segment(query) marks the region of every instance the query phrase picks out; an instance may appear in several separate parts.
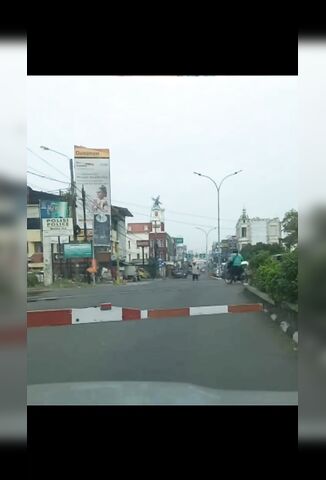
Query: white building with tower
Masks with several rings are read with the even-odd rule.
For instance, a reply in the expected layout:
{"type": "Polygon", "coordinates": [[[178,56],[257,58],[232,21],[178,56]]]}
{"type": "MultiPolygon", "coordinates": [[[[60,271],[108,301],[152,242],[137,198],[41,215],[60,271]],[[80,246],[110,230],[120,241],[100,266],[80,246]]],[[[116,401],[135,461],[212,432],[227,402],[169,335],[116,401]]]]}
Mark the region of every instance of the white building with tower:
{"type": "Polygon", "coordinates": [[[254,245],[258,243],[271,244],[279,244],[281,237],[281,223],[279,218],[264,218],[254,217],[250,219],[245,208],[236,225],[236,235],[238,239],[238,243],[239,251],[245,245],[249,244],[254,245]]]}

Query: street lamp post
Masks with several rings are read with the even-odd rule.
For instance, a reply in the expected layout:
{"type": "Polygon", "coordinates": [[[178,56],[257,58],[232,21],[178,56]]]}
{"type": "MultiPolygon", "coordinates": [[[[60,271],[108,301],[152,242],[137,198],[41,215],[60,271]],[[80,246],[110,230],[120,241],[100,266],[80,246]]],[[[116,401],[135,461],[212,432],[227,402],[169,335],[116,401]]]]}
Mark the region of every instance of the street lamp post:
{"type": "Polygon", "coordinates": [[[195,174],[202,177],[209,179],[214,184],[217,191],[217,195],[218,217],[218,266],[220,270],[221,264],[221,252],[220,231],[220,190],[223,183],[226,179],[239,173],[243,170],[239,170],[225,176],[221,181],[219,185],[215,182],[215,180],[208,176],[200,173],[198,172],[192,172],[195,174]]]}
{"type": "Polygon", "coordinates": [[[71,199],[70,203],[71,205],[71,209],[73,224],[73,233],[74,241],[78,240],[77,239],[77,232],[76,227],[77,223],[76,218],[76,190],[74,178],[73,167],[73,159],[67,155],[61,152],[55,150],[51,148],[44,146],[40,146],[41,149],[55,153],[64,157],[68,159],[69,160],[70,172],[71,193],[70,195],[71,199]]]}
{"type": "Polygon", "coordinates": [[[205,233],[206,239],[206,261],[208,266],[208,239],[209,233],[211,233],[214,229],[215,231],[216,227],[214,227],[207,231],[199,227],[194,227],[199,230],[200,230],[205,233]]]}

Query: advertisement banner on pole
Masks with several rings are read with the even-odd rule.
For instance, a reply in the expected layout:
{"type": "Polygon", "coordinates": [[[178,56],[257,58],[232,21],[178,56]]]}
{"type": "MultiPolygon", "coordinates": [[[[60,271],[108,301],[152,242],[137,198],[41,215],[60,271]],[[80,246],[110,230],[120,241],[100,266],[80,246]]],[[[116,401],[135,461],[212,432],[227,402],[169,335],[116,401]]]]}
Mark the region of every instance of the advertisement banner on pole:
{"type": "Polygon", "coordinates": [[[48,219],[42,219],[42,229],[43,237],[53,237],[66,236],[73,235],[73,222],[72,218],[52,218],[48,219]]]}
{"type": "Polygon", "coordinates": [[[41,200],[40,203],[40,215],[41,219],[52,218],[68,218],[69,216],[68,202],[57,201],[49,200],[41,200]]]}
{"type": "Polygon", "coordinates": [[[74,244],[70,243],[72,244],[64,244],[64,258],[68,259],[69,258],[91,258],[92,256],[92,246],[90,243],[86,243],[74,244]]]}
{"type": "MultiPolygon", "coordinates": [[[[76,146],[74,148],[74,159],[75,179],[77,191],[81,192],[83,186],[85,191],[86,223],[88,229],[93,229],[94,216],[98,214],[102,214],[107,216],[111,216],[111,202],[110,179],[110,154],[109,149],[99,149],[76,146]]],[[[83,206],[80,199],[77,205],[77,222],[80,226],[84,224],[83,206]]],[[[110,234],[108,238],[110,241],[110,234]]]]}
{"type": "Polygon", "coordinates": [[[110,215],[100,213],[95,215],[94,214],[93,226],[94,224],[93,231],[93,240],[94,246],[110,246],[110,215]]]}

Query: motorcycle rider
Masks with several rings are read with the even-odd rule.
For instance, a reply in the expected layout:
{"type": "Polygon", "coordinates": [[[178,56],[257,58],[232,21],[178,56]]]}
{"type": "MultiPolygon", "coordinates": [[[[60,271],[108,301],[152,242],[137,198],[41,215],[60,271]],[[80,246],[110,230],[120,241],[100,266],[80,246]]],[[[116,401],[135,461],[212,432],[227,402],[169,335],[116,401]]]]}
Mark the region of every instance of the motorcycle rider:
{"type": "Polygon", "coordinates": [[[242,261],[243,263],[243,258],[241,254],[236,250],[234,250],[230,262],[231,279],[230,283],[232,283],[238,279],[239,280],[240,279],[243,272],[242,261]]]}

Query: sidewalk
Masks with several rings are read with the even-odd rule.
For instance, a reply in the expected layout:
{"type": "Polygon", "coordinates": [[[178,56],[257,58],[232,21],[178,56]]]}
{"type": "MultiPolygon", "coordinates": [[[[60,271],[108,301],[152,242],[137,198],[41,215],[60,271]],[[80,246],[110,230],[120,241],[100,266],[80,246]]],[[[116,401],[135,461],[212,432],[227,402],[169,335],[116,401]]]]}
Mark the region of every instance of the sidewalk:
{"type": "Polygon", "coordinates": [[[251,285],[245,285],[244,288],[249,294],[259,298],[263,301],[265,314],[268,313],[272,321],[278,323],[282,331],[294,341],[298,346],[298,307],[299,306],[284,302],[284,303],[280,305],[276,305],[275,303],[266,293],[262,292],[255,287],[251,285]]]}
{"type": "Polygon", "coordinates": [[[40,300],[54,300],[63,297],[74,295],[78,292],[78,294],[82,295],[87,292],[99,292],[104,291],[108,288],[113,289],[119,289],[123,287],[133,287],[144,286],[154,282],[160,281],[163,279],[150,279],[142,281],[122,283],[119,285],[112,283],[114,282],[92,284],[84,283],[80,284],[78,283],[61,286],[54,284],[49,287],[37,288],[31,288],[27,289],[27,302],[36,302],[40,300]]]}

